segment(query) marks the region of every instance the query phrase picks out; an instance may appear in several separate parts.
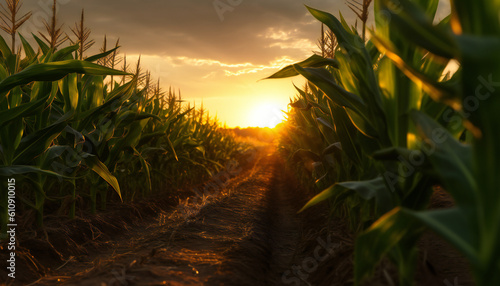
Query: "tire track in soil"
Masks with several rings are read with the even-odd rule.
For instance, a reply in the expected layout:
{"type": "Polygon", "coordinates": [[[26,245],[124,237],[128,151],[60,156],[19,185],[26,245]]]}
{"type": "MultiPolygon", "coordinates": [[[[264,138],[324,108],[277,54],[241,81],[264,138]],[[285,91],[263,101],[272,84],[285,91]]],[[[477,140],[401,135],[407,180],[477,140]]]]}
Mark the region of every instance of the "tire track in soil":
{"type": "Polygon", "coordinates": [[[297,197],[300,193],[291,179],[285,172],[285,167],[276,154],[270,151],[258,155],[251,172],[246,172],[230,181],[218,197],[206,201],[201,208],[188,204],[182,204],[173,212],[167,215],[163,215],[152,225],[133,231],[121,241],[110,243],[109,249],[82,262],[71,262],[52,276],[39,281],[36,285],[125,285],[281,285],[281,273],[287,269],[297,247],[299,232],[299,224],[295,215],[299,206],[297,197]]]}
{"type": "Polygon", "coordinates": [[[238,248],[228,254],[226,261],[215,275],[209,279],[207,285],[284,285],[281,281],[282,273],[288,269],[297,248],[299,237],[299,224],[296,213],[299,209],[295,195],[298,194],[296,187],[292,183],[292,178],[285,173],[283,164],[274,154],[273,162],[271,167],[272,177],[263,199],[256,207],[253,236],[241,243],[238,248]]]}

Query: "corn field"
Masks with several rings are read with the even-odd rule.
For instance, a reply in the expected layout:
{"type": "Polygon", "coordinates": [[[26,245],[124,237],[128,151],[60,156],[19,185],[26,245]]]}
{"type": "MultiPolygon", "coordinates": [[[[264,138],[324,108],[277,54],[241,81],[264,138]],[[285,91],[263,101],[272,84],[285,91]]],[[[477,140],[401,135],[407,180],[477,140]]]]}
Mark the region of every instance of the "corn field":
{"type": "MultiPolygon", "coordinates": [[[[313,277],[342,279],[343,285],[370,285],[381,272],[389,285],[414,286],[421,271],[421,242],[430,231],[438,235],[465,258],[477,286],[500,285],[500,111],[500,0],[469,1],[451,0],[451,14],[442,19],[438,17],[439,0],[364,0],[345,3],[357,18],[353,26],[344,17],[305,6],[321,27],[318,52],[267,77],[274,80],[299,76],[307,82],[297,88],[283,122],[274,128],[227,129],[202,106],[192,106],[173,88],[166,89],[137,63],[131,64],[121,52],[119,40],[111,44],[105,36],[99,49],[86,24],[84,11],[66,35],[57,17],[57,0],[53,0],[51,18],[43,22],[44,30],[24,36],[19,31],[33,13],[20,14],[21,0],[7,0],[0,8],[0,27],[9,37],[0,37],[0,176],[17,191],[12,196],[3,184],[0,195],[0,250],[5,250],[9,239],[13,249],[8,259],[14,278],[17,254],[19,270],[28,264],[26,280],[44,283],[87,281],[89,285],[113,285],[122,281],[135,283],[224,285],[236,281],[250,285],[275,284],[313,285],[306,280],[313,277]],[[81,248],[73,233],[61,236],[69,241],[61,253],[49,240],[57,241],[63,227],[46,232],[55,218],[70,224],[87,215],[95,215],[121,203],[152,202],[158,198],[175,198],[175,203],[156,213],[152,224],[131,204],[142,225],[98,241],[89,218],[89,229],[81,248]],[[8,226],[16,216],[31,233],[18,235],[8,226]],[[339,225],[337,229],[311,230],[322,222],[317,213],[339,225]],[[436,194],[448,197],[453,207],[442,208],[432,205],[436,194]],[[398,270],[395,277],[384,268],[387,261],[398,270]],[[113,246],[112,252],[95,255],[94,251],[113,246]],[[52,251],[58,257],[45,259],[44,255],[52,251]],[[310,212],[322,204],[327,211],[310,212]],[[353,280],[343,280],[352,270],[353,280]],[[336,268],[331,264],[349,262],[336,268]],[[30,249],[29,241],[38,242],[30,249]]],[[[222,23],[221,11],[238,13],[245,6],[243,2],[229,6],[216,1],[213,5],[222,23]]],[[[252,63],[230,65],[217,60],[198,59],[219,66],[252,66],[252,63]]],[[[431,269],[434,281],[448,273],[431,269]]],[[[111,232],[122,226],[126,229],[130,224],[115,224],[111,232]]]]}
{"type": "Polygon", "coordinates": [[[299,177],[321,192],[306,204],[303,209],[327,201],[334,216],[348,219],[353,230],[357,234],[354,257],[354,275],[356,286],[367,280],[383,257],[387,257],[398,267],[400,285],[413,285],[417,263],[417,242],[427,228],[434,231],[461,252],[470,264],[477,285],[496,285],[500,279],[500,192],[499,121],[500,95],[498,89],[500,35],[499,2],[491,0],[478,2],[451,0],[452,14],[440,21],[435,20],[439,0],[374,0],[375,28],[365,37],[365,26],[371,1],[348,3],[363,23],[363,33],[340,17],[308,7],[309,12],[322,23],[321,52],[301,62],[284,68],[268,78],[284,78],[299,75],[307,79],[307,84],[300,88],[288,114],[288,122],[282,126],[279,145],[280,151],[295,168],[299,177]],[[441,187],[454,198],[455,206],[449,209],[428,209],[429,201],[434,191],[441,187]]]}
{"type": "MultiPolygon", "coordinates": [[[[7,6],[14,17],[5,20],[3,29],[12,35],[11,46],[0,36],[0,177],[15,177],[18,187],[18,214],[33,215],[36,227],[43,227],[46,208],[73,218],[81,211],[89,210],[93,213],[106,208],[107,203],[114,201],[128,202],[178,189],[186,184],[199,183],[222,169],[222,165],[240,151],[241,145],[235,141],[231,132],[224,129],[203,108],[197,109],[184,103],[179,93],[172,90],[164,91],[152,79],[149,73],[141,71],[140,61],[133,71],[118,51],[118,43],[111,49],[106,49],[106,39],[100,54],[86,56],[85,52],[95,43],[89,38],[90,30],[84,25],[84,14],[72,30],[75,37],[70,38],[62,33],[56,21],[55,0],[52,21],[46,24],[47,31],[30,35],[38,45],[34,46],[20,33],[21,47],[16,46],[16,30],[30,17],[30,13],[16,20],[19,1],[7,1],[7,6]]],[[[8,224],[7,189],[2,188],[0,202],[0,223],[2,238],[6,234],[8,224]]]]}

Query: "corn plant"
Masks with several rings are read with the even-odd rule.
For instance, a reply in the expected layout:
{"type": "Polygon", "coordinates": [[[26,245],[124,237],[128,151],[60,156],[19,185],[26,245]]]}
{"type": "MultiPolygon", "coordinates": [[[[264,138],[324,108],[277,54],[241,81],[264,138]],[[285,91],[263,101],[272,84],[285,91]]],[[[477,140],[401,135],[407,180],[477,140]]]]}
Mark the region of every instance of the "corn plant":
{"type": "MultiPolygon", "coordinates": [[[[46,206],[59,207],[58,213],[67,213],[71,219],[77,215],[77,201],[94,213],[99,209],[105,209],[109,201],[132,200],[162,193],[187,183],[196,183],[220,170],[225,162],[234,156],[239,147],[230,134],[221,129],[216,119],[210,118],[206,112],[183,105],[181,97],[171,90],[166,93],[162,92],[159,83],[154,87],[149,73],[142,71],[139,61],[134,73],[114,69],[120,62],[118,42],[113,49],[107,50],[105,42],[101,54],[87,56],[83,54],[93,42],[89,37],[91,31],[84,27],[83,12],[80,22],[73,31],[76,37],[72,45],[64,46],[65,38],[56,18],[54,4],[51,22],[46,22],[47,34],[42,34],[42,38],[32,35],[38,46],[34,49],[21,34],[22,49],[14,53],[0,36],[0,176],[15,176],[23,187],[16,195],[20,203],[20,212],[30,209],[35,210],[37,227],[43,227],[46,206]],[[115,82],[113,76],[124,77],[121,83],[115,82]]],[[[6,232],[7,215],[6,194],[3,190],[1,194],[0,225],[2,233],[6,232]]],[[[128,65],[124,59],[125,71],[128,65]]]]}
{"type": "MultiPolygon", "coordinates": [[[[122,72],[106,68],[87,62],[72,60],[67,60],[55,62],[51,59],[63,59],[78,46],[56,52],[50,51],[42,57],[20,60],[20,54],[12,54],[4,40],[0,37],[0,50],[2,54],[2,79],[0,86],[2,111],[0,135],[2,148],[2,173],[13,175],[30,174],[27,179],[35,190],[34,201],[21,197],[20,199],[37,211],[37,221],[41,226],[43,218],[43,207],[46,197],[44,190],[44,184],[48,175],[60,177],[60,175],[48,169],[40,168],[47,164],[46,160],[54,160],[54,154],[44,154],[66,128],[68,123],[76,114],[75,108],[78,102],[78,94],[72,89],[76,88],[76,73],[100,76],[108,74],[122,75],[122,72]],[[64,101],[64,108],[52,113],[53,119],[49,118],[50,106],[59,99],[64,101]],[[23,62],[29,64],[16,73],[20,69],[23,62]]],[[[92,169],[112,184],[119,193],[119,189],[114,178],[98,159],[89,158],[87,164],[92,169]]],[[[34,56],[29,48],[26,57],[34,56]]]]}
{"type": "MultiPolygon", "coordinates": [[[[458,128],[444,120],[444,114],[456,114],[444,104],[432,100],[435,91],[412,81],[413,77],[398,68],[398,63],[392,61],[391,54],[381,47],[379,39],[390,39],[392,44],[405,56],[405,60],[412,66],[418,66],[425,77],[443,88],[455,85],[459,72],[453,76],[443,75],[448,62],[438,59],[404,40],[396,29],[383,16],[379,3],[375,1],[377,37],[365,43],[355,28],[350,28],[341,15],[339,20],[330,14],[309,8],[310,13],[328,27],[336,36],[339,46],[330,62],[318,56],[314,56],[303,62],[290,66],[270,77],[279,78],[301,74],[317,89],[311,99],[305,98],[307,104],[313,107],[320,105],[323,115],[329,115],[331,121],[323,126],[330,125],[329,132],[336,133],[337,140],[351,162],[357,166],[358,178],[364,181],[344,181],[354,179],[339,175],[335,179],[335,183],[310,201],[305,208],[332,198],[334,207],[345,204],[351,217],[367,217],[359,214],[369,214],[363,225],[374,223],[376,219],[400,207],[415,210],[423,210],[427,205],[435,178],[407,163],[417,159],[409,150],[419,149],[422,143],[416,138],[417,126],[410,119],[413,110],[418,110],[438,122],[443,130],[452,131],[454,139],[463,135],[463,128],[458,128]],[[345,121],[356,127],[358,134],[340,132],[346,125],[345,121]],[[370,202],[361,206],[352,196],[359,197],[370,202]],[[387,160],[397,156],[397,161],[387,160]],[[321,103],[325,97],[328,104],[321,103]]],[[[372,249],[368,241],[390,241],[391,232],[377,232],[371,236],[361,235],[356,244],[356,281],[358,282],[370,272],[383,254],[388,254],[400,269],[400,285],[411,285],[416,261],[416,241],[423,228],[405,228],[412,234],[384,249],[372,249]]],[[[433,19],[436,12],[438,1],[417,1],[417,6],[433,19]]],[[[437,26],[446,27],[449,19],[445,19],[437,26]]],[[[326,121],[315,113],[314,117],[320,122],[326,121]]],[[[325,140],[328,136],[320,136],[325,140]]]]}
{"type": "Polygon", "coordinates": [[[434,100],[446,103],[458,111],[466,126],[473,136],[470,144],[464,144],[456,139],[452,133],[446,132],[437,123],[421,112],[413,111],[411,115],[418,127],[419,134],[425,143],[421,148],[422,153],[427,151],[427,160],[441,183],[456,201],[456,206],[450,209],[415,212],[406,208],[398,208],[382,219],[367,232],[362,239],[366,241],[382,232],[393,234],[392,239],[377,242],[376,247],[380,249],[387,249],[400,238],[405,240],[413,234],[407,229],[424,225],[441,235],[459,250],[470,262],[477,285],[497,285],[500,281],[500,213],[497,207],[500,203],[498,170],[500,162],[498,147],[499,117],[497,110],[500,106],[498,84],[495,77],[499,75],[500,59],[498,55],[500,26],[498,15],[500,4],[495,1],[485,1],[474,3],[463,1],[452,1],[451,26],[435,26],[427,13],[410,1],[400,1],[398,7],[394,1],[379,1],[380,8],[391,17],[393,27],[403,35],[405,40],[418,46],[433,55],[448,59],[454,59],[459,62],[461,69],[456,81],[453,85],[443,84],[428,77],[422,68],[409,62],[406,56],[390,41],[381,37],[377,38],[378,43],[405,74],[429,90],[434,100]]]}

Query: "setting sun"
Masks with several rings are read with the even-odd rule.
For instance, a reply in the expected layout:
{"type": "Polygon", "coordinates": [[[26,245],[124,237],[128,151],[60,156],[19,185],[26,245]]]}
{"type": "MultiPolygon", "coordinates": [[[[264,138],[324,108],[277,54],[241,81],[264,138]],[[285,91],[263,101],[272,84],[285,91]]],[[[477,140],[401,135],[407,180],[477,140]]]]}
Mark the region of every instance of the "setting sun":
{"type": "Polygon", "coordinates": [[[248,125],[255,127],[266,127],[273,128],[284,120],[285,113],[283,112],[284,108],[277,104],[271,103],[262,104],[258,105],[251,110],[248,120],[248,125]]]}

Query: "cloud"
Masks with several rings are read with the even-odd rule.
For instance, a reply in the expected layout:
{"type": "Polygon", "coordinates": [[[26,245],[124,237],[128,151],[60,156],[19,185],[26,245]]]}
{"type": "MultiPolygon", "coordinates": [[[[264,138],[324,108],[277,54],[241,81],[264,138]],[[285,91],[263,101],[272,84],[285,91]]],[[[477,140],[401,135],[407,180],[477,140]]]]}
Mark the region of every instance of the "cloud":
{"type": "MultiPolygon", "coordinates": [[[[222,22],[212,0],[205,1],[199,0],[168,1],[162,0],[88,0],[84,1],[70,0],[58,0],[59,22],[64,24],[63,29],[71,35],[69,30],[79,19],[82,8],[86,11],[86,22],[92,31],[91,37],[100,44],[105,34],[111,42],[119,38],[122,47],[121,51],[128,54],[143,54],[201,59],[210,59],[222,62],[250,62],[263,65],[279,57],[285,56],[295,59],[302,59],[310,54],[319,36],[320,24],[305,9],[304,4],[338,15],[339,10],[344,15],[348,23],[354,23],[354,14],[347,7],[344,0],[306,0],[300,1],[278,0],[243,0],[237,1],[217,0],[232,7],[224,13],[222,22]]],[[[21,13],[30,10],[34,12],[34,18],[26,25],[27,29],[23,34],[36,33],[44,28],[41,19],[49,17],[52,0],[25,0],[21,13]]],[[[449,9],[449,4],[442,0],[441,6],[449,9]]]]}
{"type": "Polygon", "coordinates": [[[173,62],[177,62],[177,63],[181,62],[184,64],[194,66],[211,66],[226,67],[233,68],[246,67],[253,66],[251,65],[253,64],[249,63],[227,64],[217,60],[207,59],[200,59],[184,57],[175,57],[177,58],[173,59],[170,57],[168,57],[169,60],[173,62]]]}
{"type": "Polygon", "coordinates": [[[285,56],[275,60],[271,62],[267,65],[252,65],[252,67],[236,70],[237,71],[224,70],[225,75],[228,76],[238,76],[248,74],[252,74],[267,70],[275,70],[279,69],[296,62],[296,60],[294,60],[285,56]]]}
{"type": "MultiPolygon", "coordinates": [[[[313,0],[299,1],[277,0],[244,0],[238,5],[224,13],[224,21],[221,21],[212,1],[191,0],[175,1],[153,0],[142,1],[134,0],[88,0],[84,1],[68,0],[58,0],[60,20],[66,30],[79,20],[81,9],[85,8],[87,25],[92,29],[92,36],[99,44],[106,34],[111,41],[121,38],[122,50],[128,54],[155,54],[164,56],[214,59],[223,62],[252,62],[263,64],[283,55],[299,59],[311,51],[303,47],[305,42],[314,43],[319,30],[319,24],[308,14],[303,4],[331,11],[346,10],[343,0],[313,0]],[[273,28],[276,34],[268,34],[273,28]],[[294,40],[302,44],[293,44],[294,40]]],[[[23,10],[33,10],[50,11],[50,0],[25,0],[23,10]]],[[[225,3],[238,3],[238,1],[219,0],[225,3]]],[[[36,32],[36,24],[30,32],[36,32]]],[[[39,29],[44,28],[38,24],[39,29]]]]}
{"type": "MultiPolygon", "coordinates": [[[[151,70],[153,76],[161,78],[162,83],[181,89],[185,97],[192,98],[213,97],[223,93],[236,103],[235,94],[246,94],[247,98],[255,97],[254,94],[267,94],[263,88],[254,88],[257,80],[268,76],[284,66],[307,58],[315,50],[320,28],[320,23],[308,13],[303,4],[338,15],[340,10],[348,23],[355,23],[354,14],[347,7],[344,0],[304,0],[300,1],[280,0],[216,0],[231,5],[232,9],[225,10],[222,18],[214,7],[213,0],[180,0],[176,1],[154,0],[88,0],[84,1],[72,0],[58,0],[58,20],[63,26],[63,30],[71,36],[70,28],[79,20],[81,9],[85,9],[86,24],[92,31],[91,37],[97,43],[90,53],[98,51],[105,34],[112,45],[119,37],[122,53],[127,54],[131,65],[141,55],[143,68],[151,70]]],[[[20,14],[33,10],[33,18],[21,29],[24,36],[44,30],[42,19],[48,19],[51,12],[52,0],[24,0],[20,14]]],[[[283,81],[276,81],[279,88],[274,89],[273,96],[281,96],[287,101],[294,91],[293,86],[283,81]]],[[[260,81],[258,85],[273,88],[274,82],[266,82],[260,81]]],[[[449,9],[449,5],[442,0],[441,6],[449,9]]],[[[221,103],[222,99],[217,104],[213,103],[214,109],[221,103]]],[[[224,115],[222,106],[218,113],[224,115]]]]}
{"type": "MultiPolygon", "coordinates": [[[[201,71],[208,71],[210,72],[200,77],[203,79],[214,78],[219,72],[223,70],[225,76],[236,76],[260,72],[266,70],[280,69],[297,61],[286,56],[284,56],[276,59],[264,65],[254,64],[249,62],[239,63],[225,63],[217,60],[182,57],[160,57],[153,55],[140,56],[144,59],[147,58],[158,63],[162,61],[164,65],[182,69],[189,69],[193,72],[196,68],[201,71]]],[[[138,55],[131,56],[138,59],[139,55],[138,55]]],[[[192,74],[194,77],[195,73],[192,74]]]]}

